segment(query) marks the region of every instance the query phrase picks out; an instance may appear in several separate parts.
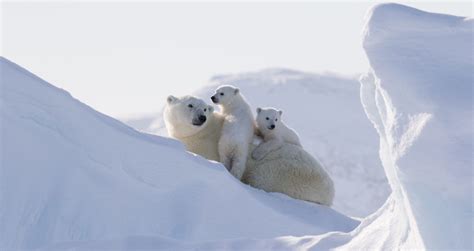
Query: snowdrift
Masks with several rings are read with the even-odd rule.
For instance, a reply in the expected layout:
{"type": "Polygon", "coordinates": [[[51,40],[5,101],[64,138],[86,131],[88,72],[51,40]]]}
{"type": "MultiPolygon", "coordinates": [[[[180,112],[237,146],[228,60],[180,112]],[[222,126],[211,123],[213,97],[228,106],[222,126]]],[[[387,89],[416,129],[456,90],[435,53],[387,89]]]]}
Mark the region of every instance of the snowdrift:
{"type": "MultiPolygon", "coordinates": [[[[472,249],[472,169],[473,135],[472,106],[473,54],[473,19],[429,13],[396,4],[382,4],[372,9],[368,14],[363,43],[372,68],[360,81],[360,99],[366,114],[379,136],[379,156],[392,192],[386,202],[376,212],[359,222],[328,208],[292,199],[280,194],[269,194],[246,186],[235,180],[222,166],[186,152],[181,144],[173,140],[141,133],[84,105],[65,92],[48,84],[5,59],[1,59],[1,99],[0,240],[0,250],[37,248],[48,250],[57,248],[90,249],[302,249],[386,250],[401,249],[472,249]]],[[[298,105],[286,102],[282,107],[295,128],[323,137],[316,124],[299,120],[298,105]]],[[[337,129],[344,119],[335,112],[346,107],[344,103],[317,108],[305,99],[305,104],[313,115],[330,108],[337,129]]],[[[247,95],[254,106],[272,104],[277,92],[292,92],[291,85],[276,85],[261,103],[254,97],[247,95]]],[[[306,92],[297,93],[304,98],[333,91],[308,84],[306,90],[315,89],[311,96],[306,92]]],[[[321,151],[316,143],[303,140],[305,146],[321,151]]],[[[227,77],[218,81],[236,81],[227,77]]],[[[283,72],[287,78],[292,72],[283,72]]]]}
{"type": "Polygon", "coordinates": [[[473,57],[472,52],[474,23],[472,19],[424,12],[398,4],[383,4],[375,7],[369,12],[364,34],[364,48],[370,61],[371,69],[361,80],[361,100],[368,117],[375,127],[380,137],[380,155],[392,192],[386,203],[376,213],[366,218],[352,233],[333,233],[314,237],[311,248],[316,249],[334,248],[352,250],[393,250],[397,249],[464,250],[472,250],[472,154],[473,150],[472,97],[473,57]]]}
{"type": "Polygon", "coordinates": [[[403,213],[408,221],[404,227],[409,233],[399,239],[401,247],[424,247],[428,249],[472,249],[472,189],[473,117],[472,94],[474,61],[472,52],[473,48],[474,23],[472,19],[424,12],[401,5],[390,4],[378,6],[372,12],[365,30],[364,47],[373,70],[361,79],[361,99],[368,116],[376,128],[380,136],[380,153],[388,180],[393,191],[392,198],[397,205],[395,212],[403,213]]]}
{"type": "MultiPolygon", "coordinates": [[[[235,74],[221,75],[212,78],[209,85],[198,90],[193,94],[211,103],[210,98],[219,84],[231,84],[239,87],[251,105],[254,112],[257,107],[273,106],[283,110],[283,120],[298,132],[306,150],[323,164],[335,183],[336,193],[333,208],[347,215],[358,217],[364,217],[374,212],[383,205],[389,194],[390,190],[378,153],[379,137],[367,117],[361,104],[359,95],[360,84],[357,78],[340,76],[333,73],[325,73],[315,74],[286,69],[268,69],[263,71],[235,74]]],[[[162,114],[158,113],[152,116],[125,122],[139,130],[168,137],[162,118],[162,114]]]]}
{"type": "Polygon", "coordinates": [[[318,234],[330,231],[351,231],[359,222],[326,207],[295,200],[279,194],[269,194],[249,187],[235,180],[222,166],[186,152],[181,144],[173,140],[140,133],[113,119],[99,113],[74,99],[66,92],[50,85],[3,58],[0,61],[2,70],[1,87],[2,155],[0,201],[0,249],[30,249],[90,245],[90,241],[108,243],[95,248],[115,247],[146,248],[146,242],[137,242],[137,246],[127,246],[135,240],[153,236],[161,245],[169,242],[179,246],[195,243],[216,242],[228,239],[272,239],[280,236],[318,234]],[[126,240],[127,245],[118,240],[126,240]]]}

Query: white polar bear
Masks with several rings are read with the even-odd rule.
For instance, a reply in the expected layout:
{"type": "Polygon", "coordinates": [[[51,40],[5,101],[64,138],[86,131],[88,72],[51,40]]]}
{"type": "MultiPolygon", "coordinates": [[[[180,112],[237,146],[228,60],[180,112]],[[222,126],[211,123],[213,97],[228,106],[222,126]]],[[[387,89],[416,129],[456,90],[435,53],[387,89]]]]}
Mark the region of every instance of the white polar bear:
{"type": "Polygon", "coordinates": [[[220,137],[220,132],[222,129],[222,124],[223,118],[215,111],[213,107],[209,105],[201,99],[191,96],[186,96],[179,98],[173,96],[169,96],[164,111],[164,120],[169,136],[178,139],[184,143],[188,151],[194,152],[211,160],[218,161],[220,160],[217,149],[217,144],[220,137]]]}
{"type": "Polygon", "coordinates": [[[286,126],[281,119],[282,111],[272,108],[257,108],[257,115],[256,119],[257,125],[257,129],[262,136],[265,141],[257,147],[252,153],[252,157],[257,160],[260,160],[270,152],[274,151],[281,147],[283,143],[287,143],[296,145],[302,147],[298,136],[296,132],[292,129],[286,126]]]}
{"type": "Polygon", "coordinates": [[[221,109],[221,113],[224,118],[221,134],[218,145],[218,150],[220,158],[220,162],[238,179],[240,180],[245,170],[248,153],[248,146],[253,140],[255,125],[251,109],[245,99],[240,92],[239,89],[228,85],[218,87],[216,92],[211,98],[212,102],[218,105],[221,109]]]}
{"type": "MultiPolygon", "coordinates": [[[[280,192],[294,198],[331,206],[335,194],[333,182],[322,166],[309,154],[300,147],[290,144],[284,143],[281,148],[269,153],[262,160],[254,160],[249,156],[247,160],[246,169],[242,178],[242,182],[269,192],[280,192]]],[[[178,98],[170,96],[164,110],[164,121],[170,136],[183,142],[187,150],[200,155],[210,160],[219,161],[218,144],[224,119],[218,112],[212,110],[203,100],[190,96],[178,98]],[[200,126],[195,119],[204,114],[207,118],[200,126]]],[[[250,143],[249,154],[253,151],[256,146],[250,143]]]]}

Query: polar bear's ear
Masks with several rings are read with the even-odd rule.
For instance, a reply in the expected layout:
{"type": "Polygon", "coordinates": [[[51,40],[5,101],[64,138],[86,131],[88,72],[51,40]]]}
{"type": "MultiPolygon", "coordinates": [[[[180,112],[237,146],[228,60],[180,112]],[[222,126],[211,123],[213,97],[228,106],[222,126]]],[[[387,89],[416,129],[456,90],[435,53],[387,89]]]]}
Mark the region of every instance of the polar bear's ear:
{"type": "Polygon", "coordinates": [[[258,115],[262,110],[263,109],[259,107],[256,109],[258,115]]]}
{"type": "Polygon", "coordinates": [[[174,102],[179,99],[177,98],[172,95],[170,95],[169,97],[168,95],[167,102],[170,104],[174,102]]]}
{"type": "Polygon", "coordinates": [[[212,106],[208,106],[209,113],[210,111],[212,113],[214,111],[214,107],[212,106]]]}
{"type": "Polygon", "coordinates": [[[234,93],[234,94],[238,94],[239,92],[239,88],[235,88],[234,93]]]}
{"type": "Polygon", "coordinates": [[[278,112],[280,116],[282,115],[283,111],[281,110],[278,111],[278,112]]]}

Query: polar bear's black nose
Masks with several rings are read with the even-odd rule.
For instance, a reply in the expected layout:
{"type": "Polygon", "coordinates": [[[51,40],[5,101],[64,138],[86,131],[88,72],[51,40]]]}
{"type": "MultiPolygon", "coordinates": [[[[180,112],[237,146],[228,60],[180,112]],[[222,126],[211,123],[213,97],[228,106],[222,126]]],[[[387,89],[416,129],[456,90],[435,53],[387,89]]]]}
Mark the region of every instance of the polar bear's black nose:
{"type": "Polygon", "coordinates": [[[211,99],[214,103],[218,102],[216,101],[216,97],[214,96],[212,96],[211,99]]]}
{"type": "Polygon", "coordinates": [[[206,121],[206,116],[202,115],[199,116],[199,121],[204,122],[206,121]]]}
{"type": "Polygon", "coordinates": [[[274,129],[275,127],[275,125],[273,123],[270,127],[270,129],[274,129]]]}

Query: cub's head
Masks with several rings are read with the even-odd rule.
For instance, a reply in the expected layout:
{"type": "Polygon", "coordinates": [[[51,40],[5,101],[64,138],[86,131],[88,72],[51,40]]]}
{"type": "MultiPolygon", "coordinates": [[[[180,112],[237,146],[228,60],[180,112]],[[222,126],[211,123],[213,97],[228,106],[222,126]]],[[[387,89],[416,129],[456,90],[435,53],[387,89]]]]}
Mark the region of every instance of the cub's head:
{"type": "Polygon", "coordinates": [[[164,112],[164,119],[168,132],[170,136],[179,136],[183,137],[192,135],[203,129],[213,114],[214,108],[201,99],[191,96],[178,97],[172,96],[167,97],[167,103],[164,112]]]}
{"type": "Polygon", "coordinates": [[[239,93],[239,89],[233,86],[228,85],[225,85],[218,87],[215,93],[211,98],[212,102],[216,104],[222,105],[226,105],[231,103],[235,97],[236,95],[240,95],[239,93]]]}
{"type": "Polygon", "coordinates": [[[257,125],[260,131],[264,134],[273,132],[276,129],[281,125],[281,118],[282,112],[283,111],[272,108],[257,108],[257,114],[256,119],[257,125]]]}

